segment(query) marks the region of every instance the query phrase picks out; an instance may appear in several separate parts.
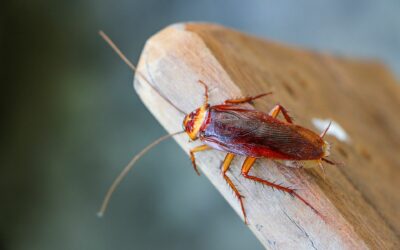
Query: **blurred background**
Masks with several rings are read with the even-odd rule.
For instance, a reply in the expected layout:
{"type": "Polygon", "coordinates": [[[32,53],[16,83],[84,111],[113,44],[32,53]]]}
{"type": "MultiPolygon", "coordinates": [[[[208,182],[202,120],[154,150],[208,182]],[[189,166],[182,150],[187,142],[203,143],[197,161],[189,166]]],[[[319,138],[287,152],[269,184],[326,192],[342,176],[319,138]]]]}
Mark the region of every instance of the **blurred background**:
{"type": "Polygon", "coordinates": [[[329,1],[224,1],[151,0],[141,1],[116,0],[58,1],[43,0],[29,1],[13,0],[2,4],[0,20],[2,111],[2,165],[0,179],[1,194],[0,207],[0,249],[262,249],[261,245],[205,177],[197,177],[186,154],[173,141],[165,142],[141,160],[116,192],[106,216],[102,219],[97,218],[96,214],[104,194],[114,178],[133,155],[150,142],[165,132],[143,105],[132,89],[132,73],[96,34],[100,28],[106,31],[135,63],[147,38],[169,24],[184,21],[203,21],[214,22],[262,37],[317,50],[364,58],[374,57],[386,63],[399,77],[400,73],[400,1],[349,1],[345,0],[329,1]]]}

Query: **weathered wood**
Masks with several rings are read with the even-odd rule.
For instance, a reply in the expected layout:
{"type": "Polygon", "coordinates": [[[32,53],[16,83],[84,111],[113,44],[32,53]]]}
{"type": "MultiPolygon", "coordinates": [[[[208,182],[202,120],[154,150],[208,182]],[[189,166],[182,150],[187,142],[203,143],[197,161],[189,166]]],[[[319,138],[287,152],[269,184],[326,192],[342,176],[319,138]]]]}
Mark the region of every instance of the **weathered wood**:
{"type": "MultiPolygon", "coordinates": [[[[271,180],[276,180],[299,189],[299,193],[323,214],[321,218],[297,199],[245,179],[240,175],[241,156],[234,159],[229,175],[245,197],[244,201],[251,229],[266,248],[329,249],[399,249],[400,215],[399,173],[400,125],[400,92],[392,75],[379,63],[352,60],[299,49],[259,39],[219,26],[207,24],[178,24],[169,27],[154,35],[146,44],[138,66],[139,70],[150,79],[165,96],[186,112],[192,111],[203,102],[203,88],[196,83],[200,79],[209,84],[211,104],[222,103],[225,99],[273,91],[274,95],[257,101],[254,108],[268,112],[276,102],[285,105],[296,118],[296,123],[317,131],[312,122],[314,118],[332,119],[343,127],[350,139],[342,142],[333,136],[326,136],[332,144],[333,160],[344,162],[344,166],[326,168],[326,181],[318,169],[296,169],[268,160],[260,160],[252,171],[255,175],[271,180]]],[[[183,116],[172,107],[143,80],[136,76],[135,88],[145,104],[167,130],[173,132],[181,129],[183,116]]],[[[196,154],[199,167],[242,218],[239,204],[221,175],[219,167],[224,156],[222,152],[209,151],[196,154]]],[[[182,135],[176,139],[186,152],[200,142],[188,143],[187,136],[182,135]]]]}

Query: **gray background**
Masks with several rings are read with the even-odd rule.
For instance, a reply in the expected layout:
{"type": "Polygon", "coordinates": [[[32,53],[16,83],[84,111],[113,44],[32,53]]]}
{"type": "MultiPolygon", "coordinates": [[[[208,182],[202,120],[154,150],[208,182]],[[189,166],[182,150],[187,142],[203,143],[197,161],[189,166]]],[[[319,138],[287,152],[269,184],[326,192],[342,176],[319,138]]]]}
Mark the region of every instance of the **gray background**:
{"type": "Polygon", "coordinates": [[[115,194],[105,219],[98,219],[95,215],[105,192],[112,180],[133,155],[148,143],[165,132],[145,108],[132,89],[132,73],[111,51],[97,35],[99,29],[106,30],[135,63],[147,38],[168,24],[184,21],[206,21],[220,23],[255,35],[309,48],[358,57],[375,57],[385,62],[399,75],[400,69],[400,1],[350,1],[346,0],[326,1],[186,1],[182,0],[168,1],[155,0],[143,1],[54,1],[46,0],[30,1],[14,0],[5,4],[0,16],[2,72],[2,172],[0,176],[1,199],[0,214],[0,249],[262,249],[260,244],[218,193],[205,178],[195,175],[188,158],[173,141],[164,143],[141,160],[115,194]]]}

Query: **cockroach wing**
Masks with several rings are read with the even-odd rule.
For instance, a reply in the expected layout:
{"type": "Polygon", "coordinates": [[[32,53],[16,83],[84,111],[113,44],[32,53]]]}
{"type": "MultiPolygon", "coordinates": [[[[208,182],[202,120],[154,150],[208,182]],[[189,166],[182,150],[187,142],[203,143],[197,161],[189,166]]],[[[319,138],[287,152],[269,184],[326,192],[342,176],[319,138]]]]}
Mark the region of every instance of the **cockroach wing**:
{"type": "Polygon", "coordinates": [[[305,128],[278,120],[260,111],[244,109],[231,105],[220,105],[210,107],[209,112],[209,118],[203,130],[200,135],[200,139],[210,146],[214,148],[239,155],[258,157],[264,157],[277,159],[298,160],[305,160],[320,159],[323,155],[323,149],[324,141],[315,133],[305,128]]]}

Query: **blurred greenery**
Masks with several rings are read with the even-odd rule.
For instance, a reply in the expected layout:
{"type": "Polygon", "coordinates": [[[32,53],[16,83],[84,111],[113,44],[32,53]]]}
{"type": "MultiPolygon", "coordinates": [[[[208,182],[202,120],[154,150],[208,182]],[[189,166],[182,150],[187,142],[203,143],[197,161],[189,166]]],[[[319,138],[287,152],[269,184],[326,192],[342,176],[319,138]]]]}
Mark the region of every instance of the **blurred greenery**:
{"type": "Polygon", "coordinates": [[[212,186],[204,177],[197,178],[184,152],[172,141],[164,143],[143,158],[116,193],[105,218],[99,219],[95,216],[104,194],[113,179],[134,153],[165,132],[145,108],[132,89],[132,74],[97,35],[99,29],[106,30],[133,61],[137,61],[144,43],[149,36],[171,23],[188,20],[216,22],[261,36],[314,49],[361,57],[376,57],[387,63],[399,74],[400,70],[400,5],[399,1],[321,1],[222,1],[185,1],[181,0],[115,1],[53,1],[47,0],[27,1],[17,0],[2,3],[0,28],[2,96],[1,100],[3,135],[2,155],[0,233],[0,249],[262,249],[261,245],[212,186]]]}

